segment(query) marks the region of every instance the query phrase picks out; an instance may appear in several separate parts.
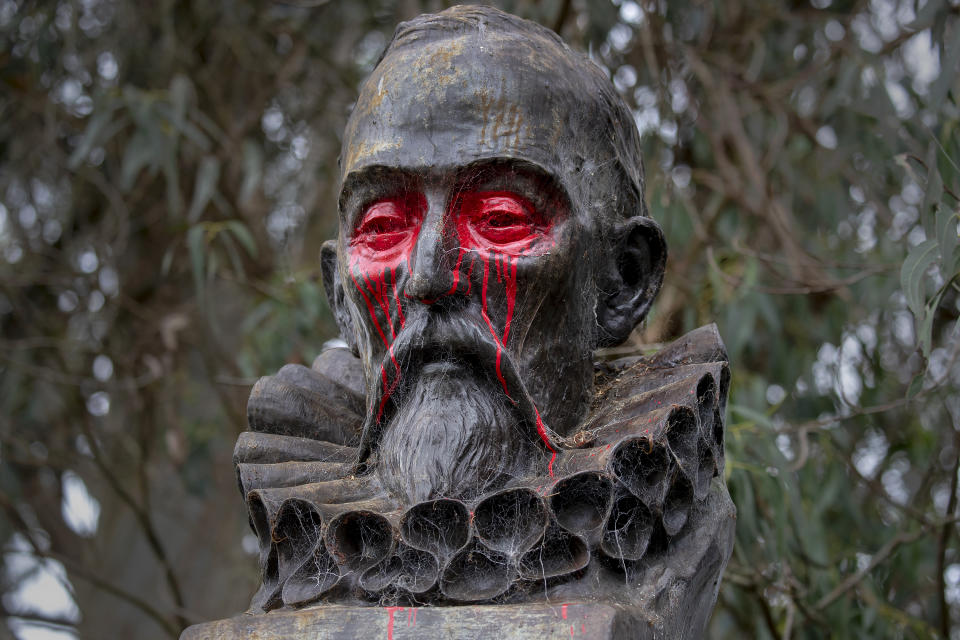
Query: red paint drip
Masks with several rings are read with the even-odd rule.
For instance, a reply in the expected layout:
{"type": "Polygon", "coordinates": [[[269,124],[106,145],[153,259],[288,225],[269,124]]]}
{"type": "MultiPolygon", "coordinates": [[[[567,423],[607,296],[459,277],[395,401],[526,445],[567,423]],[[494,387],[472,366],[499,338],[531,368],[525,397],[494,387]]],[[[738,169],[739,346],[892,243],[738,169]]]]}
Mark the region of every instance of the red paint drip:
{"type": "Polygon", "coordinates": [[[389,347],[389,343],[383,330],[376,316],[376,313],[373,305],[363,288],[358,282],[351,267],[350,272],[350,276],[355,286],[363,298],[369,313],[380,336],[385,346],[389,347]]]}
{"type": "Polygon", "coordinates": [[[459,278],[462,261],[465,252],[462,246],[459,250],[458,257],[453,273],[453,279],[451,287],[445,295],[452,295],[456,290],[459,283],[459,278]]]}
{"type": "Polygon", "coordinates": [[[386,403],[396,389],[400,381],[400,369],[395,357],[392,343],[388,348],[391,359],[396,367],[396,372],[397,374],[392,383],[388,387],[386,384],[386,376],[385,371],[382,370],[384,377],[384,393],[378,409],[377,420],[379,421],[382,416],[386,403]]]}
{"type": "Polygon", "coordinates": [[[562,619],[566,620],[567,618],[567,614],[568,604],[563,604],[561,607],[561,611],[562,619]]]}
{"type": "Polygon", "coordinates": [[[377,285],[374,291],[374,296],[380,307],[383,311],[389,327],[391,336],[391,344],[396,338],[394,324],[390,311],[390,304],[386,294],[387,287],[386,282],[392,273],[391,269],[388,267],[381,276],[371,276],[371,280],[377,285]]]}
{"type": "Polygon", "coordinates": [[[397,291],[397,278],[395,272],[393,279],[392,285],[394,296],[395,303],[397,308],[398,317],[400,322],[401,330],[405,325],[405,316],[404,316],[401,304],[401,299],[397,291]]]}
{"type": "MultiPolygon", "coordinates": [[[[501,366],[503,343],[498,336],[487,312],[487,293],[489,277],[489,255],[481,258],[484,265],[483,282],[481,296],[481,309],[483,317],[497,346],[496,363],[496,374],[508,398],[512,400],[505,380],[502,374],[501,366]]],[[[538,434],[552,455],[548,467],[549,477],[554,477],[553,466],[557,456],[557,452],[551,444],[538,409],[534,406],[537,424],[536,426],[538,434]]],[[[511,291],[509,287],[507,291],[508,301],[508,312],[505,331],[505,336],[509,329],[513,305],[511,299],[511,291]]],[[[515,300],[516,286],[515,281],[511,290],[515,300]]],[[[515,277],[515,264],[512,270],[515,277]]]]}
{"type": "Polygon", "coordinates": [[[496,344],[497,351],[496,356],[496,375],[502,386],[507,397],[512,400],[505,380],[502,374],[501,368],[501,364],[503,344],[497,334],[487,312],[487,294],[489,275],[489,256],[481,258],[484,264],[483,283],[481,297],[481,308],[482,316],[485,321],[496,344]]]}
{"type": "MultiPolygon", "coordinates": [[[[386,403],[399,383],[401,370],[394,354],[393,347],[393,340],[388,340],[378,319],[374,305],[356,278],[351,267],[350,276],[355,286],[363,298],[368,311],[395,368],[396,376],[391,384],[388,380],[388,376],[385,369],[381,366],[381,374],[383,386],[383,394],[377,412],[378,422],[382,416],[386,403]]],[[[363,276],[365,281],[381,309],[383,309],[386,316],[386,321],[390,324],[391,336],[395,337],[393,331],[393,323],[389,310],[389,305],[386,301],[385,290],[386,273],[379,277],[371,277],[370,280],[378,284],[376,289],[368,283],[367,277],[363,276]]],[[[397,305],[399,310],[399,299],[397,305]]]]}
{"type": "Polygon", "coordinates": [[[394,615],[396,611],[402,611],[404,607],[385,607],[386,611],[388,612],[387,635],[387,640],[393,640],[394,620],[394,615]]]}
{"type": "Polygon", "coordinates": [[[470,294],[472,287],[472,272],[475,262],[474,260],[471,260],[470,265],[468,269],[467,278],[468,285],[465,294],[468,298],[470,294]]]}
{"type": "Polygon", "coordinates": [[[507,341],[511,326],[517,292],[517,256],[513,256],[509,261],[509,265],[505,265],[504,271],[507,273],[505,286],[505,290],[507,307],[503,339],[504,345],[507,341]]]}
{"type": "Polygon", "coordinates": [[[548,465],[548,471],[551,478],[554,476],[553,466],[557,456],[557,452],[552,446],[538,410],[534,407],[537,423],[537,433],[551,452],[552,456],[548,465]]]}

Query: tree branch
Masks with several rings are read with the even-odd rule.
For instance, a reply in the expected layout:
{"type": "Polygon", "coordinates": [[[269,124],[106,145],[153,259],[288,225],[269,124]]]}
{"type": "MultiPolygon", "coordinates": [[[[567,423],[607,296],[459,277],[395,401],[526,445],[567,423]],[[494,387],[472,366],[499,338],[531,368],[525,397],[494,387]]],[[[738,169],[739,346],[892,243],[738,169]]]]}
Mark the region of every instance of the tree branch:
{"type": "Polygon", "coordinates": [[[113,595],[140,610],[162,627],[175,640],[179,635],[178,629],[159,611],[147,602],[108,581],[92,572],[82,565],[71,558],[59,553],[44,550],[34,538],[30,527],[17,510],[14,504],[6,494],[0,492],[0,506],[6,513],[10,521],[14,523],[29,543],[35,557],[55,560],[61,563],[71,574],[88,582],[95,587],[113,595]]]}
{"type": "Polygon", "coordinates": [[[181,628],[185,628],[189,623],[182,613],[186,608],[179,583],[162,543],[156,531],[149,513],[142,508],[120,483],[105,463],[95,437],[86,420],[80,420],[81,426],[88,441],[96,465],[111,487],[121,500],[129,506],[141,528],[153,553],[163,568],[163,572],[171,595],[177,608],[176,619],[181,628]]]}
{"type": "MultiPolygon", "coordinates": [[[[948,521],[941,528],[938,536],[937,573],[938,594],[940,614],[940,631],[944,638],[949,638],[951,629],[950,612],[946,599],[946,587],[945,575],[947,546],[954,524],[948,521]]],[[[958,472],[960,472],[960,437],[954,436],[954,462],[952,466],[950,486],[950,496],[945,516],[951,517],[956,509],[958,482],[958,472]]]]}
{"type": "Polygon", "coordinates": [[[889,557],[902,545],[915,541],[929,532],[929,527],[922,527],[910,533],[902,531],[892,538],[872,556],[867,566],[848,577],[835,588],[819,600],[813,607],[817,610],[823,610],[856,586],[875,568],[889,557]]]}

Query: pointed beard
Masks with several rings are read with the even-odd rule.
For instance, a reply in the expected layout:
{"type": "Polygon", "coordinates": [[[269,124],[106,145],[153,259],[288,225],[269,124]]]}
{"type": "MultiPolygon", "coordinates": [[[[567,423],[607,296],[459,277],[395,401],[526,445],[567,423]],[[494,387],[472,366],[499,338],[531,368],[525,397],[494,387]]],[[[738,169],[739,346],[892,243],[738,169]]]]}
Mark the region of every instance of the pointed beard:
{"type": "Polygon", "coordinates": [[[526,426],[503,392],[483,379],[478,379],[466,368],[427,365],[405,396],[396,413],[387,425],[379,445],[378,472],[385,487],[397,498],[409,504],[440,497],[470,499],[504,484],[512,478],[526,474],[535,455],[526,426]]]}

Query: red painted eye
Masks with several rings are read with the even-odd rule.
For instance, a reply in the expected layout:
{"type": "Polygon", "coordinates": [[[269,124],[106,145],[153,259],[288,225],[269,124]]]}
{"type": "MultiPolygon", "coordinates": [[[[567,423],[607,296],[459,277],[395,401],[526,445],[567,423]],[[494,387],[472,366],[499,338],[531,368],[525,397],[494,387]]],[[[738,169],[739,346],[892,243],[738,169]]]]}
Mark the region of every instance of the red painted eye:
{"type": "Polygon", "coordinates": [[[467,246],[492,248],[505,253],[522,252],[533,243],[547,234],[548,228],[532,205],[524,197],[508,192],[472,192],[464,195],[461,201],[460,217],[458,224],[462,242],[467,246]]]}
{"type": "Polygon", "coordinates": [[[426,202],[420,193],[403,196],[379,200],[368,207],[360,219],[350,242],[351,247],[364,251],[374,257],[384,259],[388,256],[375,256],[375,254],[386,252],[392,253],[391,249],[400,249],[413,242],[418,231],[426,202]]]}

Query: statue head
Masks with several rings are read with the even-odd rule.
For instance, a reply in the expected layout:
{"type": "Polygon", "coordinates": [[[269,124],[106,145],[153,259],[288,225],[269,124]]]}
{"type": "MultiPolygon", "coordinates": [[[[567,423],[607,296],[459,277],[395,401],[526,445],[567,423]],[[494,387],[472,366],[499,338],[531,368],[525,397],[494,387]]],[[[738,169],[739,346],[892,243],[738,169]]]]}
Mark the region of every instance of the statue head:
{"type": "Polygon", "coordinates": [[[368,402],[360,458],[395,494],[410,502],[438,496],[471,497],[515,477],[545,472],[558,449],[586,414],[593,391],[593,350],[623,342],[648,311],[662,281],[667,250],[659,227],[646,214],[639,137],[632,115],[599,66],[569,48],[550,30],[487,7],[458,7],[401,24],[362,90],[346,129],[340,161],[339,237],[322,248],[323,279],[342,336],[363,362],[368,402]]]}

